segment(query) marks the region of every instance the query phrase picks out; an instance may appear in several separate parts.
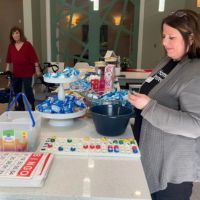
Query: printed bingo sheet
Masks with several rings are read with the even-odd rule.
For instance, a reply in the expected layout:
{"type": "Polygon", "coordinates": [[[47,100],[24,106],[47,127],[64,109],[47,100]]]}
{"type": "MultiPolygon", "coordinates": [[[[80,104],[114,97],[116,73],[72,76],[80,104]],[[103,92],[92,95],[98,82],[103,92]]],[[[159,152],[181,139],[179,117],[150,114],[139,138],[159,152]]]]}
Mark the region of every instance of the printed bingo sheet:
{"type": "MultiPolygon", "coordinates": [[[[3,178],[31,178],[34,174],[36,170],[42,172],[42,168],[41,163],[42,159],[44,161],[44,157],[48,158],[49,155],[46,155],[42,153],[36,153],[28,152],[24,153],[12,152],[1,152],[0,155],[0,181],[2,177],[3,178]]],[[[43,166],[45,165],[45,161],[44,163],[43,161],[43,166]]]]}

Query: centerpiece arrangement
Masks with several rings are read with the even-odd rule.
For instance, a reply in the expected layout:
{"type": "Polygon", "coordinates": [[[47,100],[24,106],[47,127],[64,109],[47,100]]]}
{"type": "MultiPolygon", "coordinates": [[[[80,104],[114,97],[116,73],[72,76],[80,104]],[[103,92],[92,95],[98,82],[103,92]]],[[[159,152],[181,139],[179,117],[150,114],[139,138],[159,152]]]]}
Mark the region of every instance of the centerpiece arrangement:
{"type": "Polygon", "coordinates": [[[46,73],[42,76],[44,77],[44,81],[50,83],[56,83],[60,84],[59,88],[58,89],[58,95],[56,96],[49,97],[43,102],[36,107],[37,111],[39,111],[42,116],[42,117],[50,119],[48,123],[54,126],[67,126],[73,124],[73,119],[84,115],[86,111],[86,106],[83,100],[74,94],[66,95],[64,89],[64,84],[68,82],[68,84],[77,80],[79,79],[80,73],[79,71],[75,69],[70,67],[67,67],[61,72],[46,73]]]}
{"type": "MultiPolygon", "coordinates": [[[[117,77],[115,70],[119,65],[117,57],[110,50],[105,57],[105,61],[99,61],[95,62],[95,67],[88,66],[88,68],[84,66],[84,68],[78,68],[77,65],[74,68],[70,67],[65,67],[63,71],[58,72],[46,73],[43,76],[45,82],[50,83],[55,83],[60,85],[57,89],[57,95],[49,97],[44,101],[40,104],[36,108],[44,118],[48,118],[51,125],[56,126],[65,126],[73,124],[73,119],[85,115],[87,109],[92,114],[93,118],[97,115],[93,113],[99,111],[99,109],[91,109],[95,106],[107,106],[109,105],[108,109],[111,110],[111,106],[118,105],[117,109],[121,111],[125,107],[130,110],[128,117],[126,117],[128,123],[129,116],[132,116],[132,108],[127,100],[128,91],[120,89],[117,77]]],[[[112,115],[108,115],[108,113],[104,113],[107,119],[115,117],[112,115]]],[[[119,118],[122,112],[117,112],[119,118]]],[[[102,108],[100,110],[105,110],[108,108],[102,108]]],[[[101,111],[101,118],[103,114],[101,111]]],[[[120,133],[124,131],[120,131],[120,133]]]]}

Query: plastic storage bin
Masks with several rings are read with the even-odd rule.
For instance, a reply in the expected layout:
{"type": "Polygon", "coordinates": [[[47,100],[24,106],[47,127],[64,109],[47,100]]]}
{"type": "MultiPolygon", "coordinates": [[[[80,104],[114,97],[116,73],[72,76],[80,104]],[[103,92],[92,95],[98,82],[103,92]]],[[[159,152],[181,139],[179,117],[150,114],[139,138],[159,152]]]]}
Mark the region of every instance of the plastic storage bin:
{"type": "Polygon", "coordinates": [[[15,99],[10,103],[6,111],[1,115],[0,116],[0,151],[34,151],[36,150],[38,141],[41,127],[41,118],[38,112],[31,112],[26,98],[24,94],[20,93],[19,93],[15,99]],[[12,106],[20,95],[22,95],[23,99],[28,111],[9,111],[12,106]]]}

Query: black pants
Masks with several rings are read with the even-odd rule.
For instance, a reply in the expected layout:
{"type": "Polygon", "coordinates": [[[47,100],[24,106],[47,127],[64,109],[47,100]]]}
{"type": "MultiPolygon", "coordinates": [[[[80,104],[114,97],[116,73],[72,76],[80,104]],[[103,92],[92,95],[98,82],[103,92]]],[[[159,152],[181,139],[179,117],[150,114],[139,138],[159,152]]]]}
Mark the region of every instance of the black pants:
{"type": "Polygon", "coordinates": [[[180,184],[175,184],[169,183],[166,189],[152,194],[152,200],[189,200],[192,193],[193,182],[184,182],[180,184]]]}
{"type": "MultiPolygon", "coordinates": [[[[32,108],[33,111],[35,109],[34,102],[35,104],[35,100],[32,87],[32,77],[28,77],[30,78],[14,78],[13,81],[13,88],[15,96],[20,92],[22,92],[22,88],[24,88],[24,92],[32,108]]],[[[18,105],[16,109],[17,110],[23,110],[21,111],[25,110],[25,108],[22,97],[19,97],[18,101],[18,105]]]]}

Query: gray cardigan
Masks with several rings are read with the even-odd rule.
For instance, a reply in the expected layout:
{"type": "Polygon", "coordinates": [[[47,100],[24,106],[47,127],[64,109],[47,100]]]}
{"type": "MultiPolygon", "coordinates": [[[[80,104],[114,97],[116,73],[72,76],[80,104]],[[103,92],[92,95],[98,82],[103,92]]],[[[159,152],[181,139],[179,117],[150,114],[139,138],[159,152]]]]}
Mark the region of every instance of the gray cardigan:
{"type": "MultiPolygon", "coordinates": [[[[186,57],[171,71],[169,75],[152,89],[149,94],[152,99],[148,105],[143,109],[141,114],[143,117],[141,132],[140,147],[142,157],[141,157],[148,184],[151,193],[167,188],[167,183],[180,183],[186,181],[200,181],[200,59],[190,59],[186,57]]],[[[158,72],[170,59],[167,59],[154,70],[150,76],[158,72]]]]}

